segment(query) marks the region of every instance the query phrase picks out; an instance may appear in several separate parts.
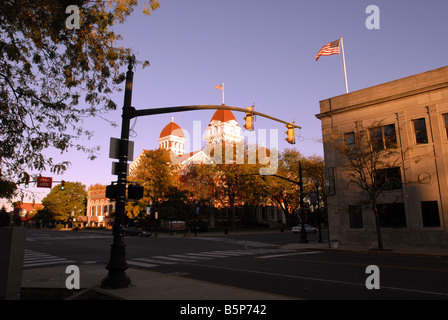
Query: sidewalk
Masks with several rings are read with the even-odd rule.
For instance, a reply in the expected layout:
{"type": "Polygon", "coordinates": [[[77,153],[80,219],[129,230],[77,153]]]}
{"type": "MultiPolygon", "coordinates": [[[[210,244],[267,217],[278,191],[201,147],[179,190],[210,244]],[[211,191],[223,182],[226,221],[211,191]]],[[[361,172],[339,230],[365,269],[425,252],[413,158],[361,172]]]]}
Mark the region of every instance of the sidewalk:
{"type": "Polygon", "coordinates": [[[80,273],[80,285],[81,289],[72,294],[65,287],[65,282],[69,274],[64,273],[66,266],[57,266],[24,270],[22,277],[22,289],[25,294],[21,299],[26,300],[30,299],[45,300],[45,294],[52,300],[58,300],[62,298],[65,300],[184,300],[295,300],[288,297],[228,286],[190,279],[174,274],[167,274],[139,269],[130,268],[125,272],[131,280],[131,287],[122,289],[101,289],[101,281],[108,274],[104,265],[79,265],[80,273]],[[56,297],[60,292],[61,298],[56,297]]]}
{"type": "MultiPolygon", "coordinates": [[[[66,266],[56,266],[43,268],[25,269],[22,274],[22,300],[34,299],[41,300],[177,300],[294,300],[293,298],[223,285],[185,278],[181,275],[160,273],[141,269],[130,268],[125,272],[131,280],[131,287],[123,289],[101,289],[101,281],[108,274],[105,265],[93,264],[78,265],[80,272],[80,290],[67,290],[64,283],[69,275],[65,273],[66,266]]],[[[377,250],[343,245],[336,249],[329,247],[328,242],[311,242],[309,243],[292,243],[281,247],[282,249],[299,250],[329,250],[339,252],[351,252],[385,254],[398,254],[436,256],[448,256],[448,250],[437,250],[426,248],[402,248],[391,250],[377,251],[377,250]]]]}

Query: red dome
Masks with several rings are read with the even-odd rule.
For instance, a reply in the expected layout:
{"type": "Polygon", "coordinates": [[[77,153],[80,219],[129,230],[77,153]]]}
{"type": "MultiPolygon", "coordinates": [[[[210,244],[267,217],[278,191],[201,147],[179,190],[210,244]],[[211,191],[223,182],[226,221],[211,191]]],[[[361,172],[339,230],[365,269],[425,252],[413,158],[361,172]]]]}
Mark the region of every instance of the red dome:
{"type": "Polygon", "coordinates": [[[179,125],[178,125],[173,121],[172,121],[167,125],[165,126],[161,133],[159,138],[160,138],[172,135],[174,136],[178,136],[179,137],[184,138],[184,134],[183,131],[179,125]]]}
{"type": "Polygon", "coordinates": [[[236,121],[236,119],[233,114],[232,112],[233,111],[220,109],[216,111],[212,118],[210,122],[214,120],[216,120],[222,122],[227,122],[232,120],[236,121]]]}

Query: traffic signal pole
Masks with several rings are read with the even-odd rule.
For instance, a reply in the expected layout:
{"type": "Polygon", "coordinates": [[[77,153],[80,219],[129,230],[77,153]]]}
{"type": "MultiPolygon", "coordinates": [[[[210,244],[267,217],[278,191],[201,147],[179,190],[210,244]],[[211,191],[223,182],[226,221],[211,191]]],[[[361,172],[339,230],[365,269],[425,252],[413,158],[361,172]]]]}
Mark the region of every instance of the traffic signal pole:
{"type": "Polygon", "coordinates": [[[132,64],[130,61],[126,77],[126,83],[122,119],[121,142],[119,149],[119,167],[116,195],[116,208],[113,229],[113,242],[111,246],[111,252],[110,259],[106,267],[108,274],[103,280],[101,286],[105,288],[109,288],[116,289],[129,287],[131,282],[125,272],[127,265],[125,257],[126,255],[123,229],[125,217],[127,174],[126,170],[128,161],[128,154],[129,132],[132,110],[131,103],[132,95],[133,77],[132,64]]]}
{"type": "Polygon", "coordinates": [[[145,109],[138,110],[132,107],[131,110],[132,118],[140,116],[157,115],[157,114],[170,113],[190,111],[197,110],[211,110],[209,109],[218,110],[216,109],[235,111],[249,113],[270,119],[288,125],[290,125],[295,128],[301,129],[301,127],[294,124],[294,122],[289,122],[252,110],[254,109],[246,109],[242,108],[223,105],[192,105],[188,106],[164,107],[161,108],[145,109]]]}

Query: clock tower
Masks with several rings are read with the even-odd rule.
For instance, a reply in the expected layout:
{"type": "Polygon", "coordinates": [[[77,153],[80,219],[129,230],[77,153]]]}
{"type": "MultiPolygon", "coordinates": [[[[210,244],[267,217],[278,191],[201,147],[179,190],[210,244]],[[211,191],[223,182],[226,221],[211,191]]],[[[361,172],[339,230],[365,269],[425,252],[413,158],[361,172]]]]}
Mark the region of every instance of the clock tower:
{"type": "Polygon", "coordinates": [[[212,147],[224,143],[238,143],[242,141],[243,137],[241,134],[242,129],[239,127],[237,122],[233,114],[230,110],[217,110],[210,121],[209,125],[206,129],[206,134],[205,139],[208,147],[212,147]]]}

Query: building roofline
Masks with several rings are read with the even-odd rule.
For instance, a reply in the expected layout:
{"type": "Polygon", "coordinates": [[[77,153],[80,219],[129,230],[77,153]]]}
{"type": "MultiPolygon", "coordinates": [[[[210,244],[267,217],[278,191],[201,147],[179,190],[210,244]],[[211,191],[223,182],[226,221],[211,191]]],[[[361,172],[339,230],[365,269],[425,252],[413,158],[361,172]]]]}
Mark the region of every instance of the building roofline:
{"type": "Polygon", "coordinates": [[[381,103],[399,99],[423,93],[440,89],[448,88],[448,66],[440,68],[392,81],[334,97],[320,101],[320,113],[315,116],[320,119],[341,113],[381,103]]]}

